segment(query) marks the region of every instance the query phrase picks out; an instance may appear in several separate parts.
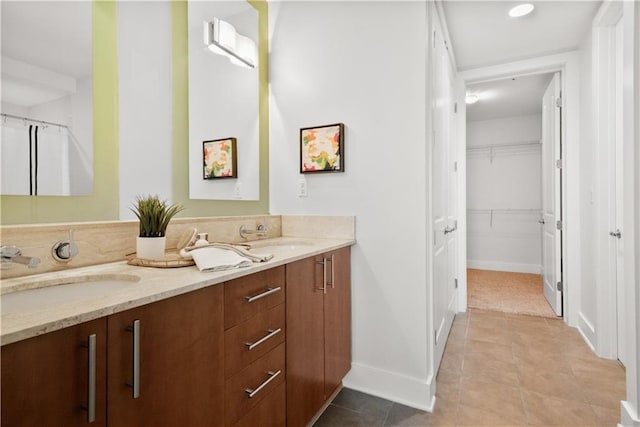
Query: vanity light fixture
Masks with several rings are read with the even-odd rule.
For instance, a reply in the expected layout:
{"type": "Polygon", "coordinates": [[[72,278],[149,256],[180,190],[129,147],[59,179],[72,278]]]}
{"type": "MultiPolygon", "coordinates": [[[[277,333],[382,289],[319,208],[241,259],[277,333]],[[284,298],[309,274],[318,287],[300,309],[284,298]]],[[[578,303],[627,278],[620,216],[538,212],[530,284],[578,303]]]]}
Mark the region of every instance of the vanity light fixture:
{"type": "Polygon", "coordinates": [[[479,96],[476,94],[467,94],[465,100],[466,104],[474,104],[478,102],[479,100],[479,96]]]}
{"type": "Polygon", "coordinates": [[[524,3],[516,6],[510,9],[508,13],[510,17],[516,18],[521,17],[522,17],[531,13],[535,8],[534,4],[528,3],[524,3]]]}
{"type": "Polygon", "coordinates": [[[250,38],[237,33],[232,24],[218,18],[213,18],[210,22],[204,21],[204,44],[213,52],[228,57],[232,63],[249,68],[255,68],[256,64],[256,46],[254,41],[250,38]]]}

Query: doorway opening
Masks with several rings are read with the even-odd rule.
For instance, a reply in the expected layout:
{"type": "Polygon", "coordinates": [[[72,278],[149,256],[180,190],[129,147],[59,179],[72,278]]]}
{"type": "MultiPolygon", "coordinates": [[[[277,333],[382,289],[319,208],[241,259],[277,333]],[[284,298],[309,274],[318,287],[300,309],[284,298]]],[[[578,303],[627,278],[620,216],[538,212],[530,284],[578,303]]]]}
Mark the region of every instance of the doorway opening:
{"type": "Polygon", "coordinates": [[[467,298],[468,307],[555,318],[562,316],[562,103],[560,72],[545,72],[476,82],[467,86],[466,130],[467,298]]]}

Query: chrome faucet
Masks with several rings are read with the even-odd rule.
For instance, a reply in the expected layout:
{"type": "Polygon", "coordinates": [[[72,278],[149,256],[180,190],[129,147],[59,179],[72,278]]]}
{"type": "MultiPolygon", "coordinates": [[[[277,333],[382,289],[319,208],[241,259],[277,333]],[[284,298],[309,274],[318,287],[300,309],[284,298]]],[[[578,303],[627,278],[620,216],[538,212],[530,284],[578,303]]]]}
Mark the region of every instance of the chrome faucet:
{"type": "Polygon", "coordinates": [[[266,236],[268,231],[266,225],[262,224],[258,224],[255,230],[247,229],[243,224],[240,228],[240,235],[241,237],[246,239],[250,235],[262,236],[266,236]]]}
{"type": "Polygon", "coordinates": [[[33,268],[37,267],[40,262],[40,259],[36,257],[31,257],[23,256],[21,250],[17,247],[13,245],[9,246],[0,246],[0,254],[2,263],[17,263],[25,265],[29,268],[33,268]]]}

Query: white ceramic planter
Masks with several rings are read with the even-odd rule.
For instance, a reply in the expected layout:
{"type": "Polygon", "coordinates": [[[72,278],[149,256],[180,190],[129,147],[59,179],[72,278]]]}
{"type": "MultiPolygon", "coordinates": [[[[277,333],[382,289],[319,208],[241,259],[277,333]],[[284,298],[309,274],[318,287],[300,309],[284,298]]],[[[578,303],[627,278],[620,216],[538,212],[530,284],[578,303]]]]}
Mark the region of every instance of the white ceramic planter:
{"type": "Polygon", "coordinates": [[[165,253],[166,237],[137,237],[136,244],[136,254],[137,258],[154,260],[161,259],[165,259],[165,253]]]}

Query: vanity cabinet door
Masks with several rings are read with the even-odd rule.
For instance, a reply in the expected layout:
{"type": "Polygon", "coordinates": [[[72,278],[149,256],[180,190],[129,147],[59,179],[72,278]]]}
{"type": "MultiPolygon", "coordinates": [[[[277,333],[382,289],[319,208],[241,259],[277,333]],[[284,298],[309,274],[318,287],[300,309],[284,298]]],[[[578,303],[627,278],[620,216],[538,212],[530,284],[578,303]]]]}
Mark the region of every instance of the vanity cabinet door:
{"type": "Polygon", "coordinates": [[[1,367],[1,426],[106,426],[106,352],[107,332],[106,319],[103,318],[73,326],[4,346],[0,349],[1,367]],[[92,400],[92,412],[95,420],[90,424],[89,404],[92,400]],[[96,369],[90,371],[90,365],[96,369]]]}
{"type": "Polygon", "coordinates": [[[109,336],[108,343],[108,418],[110,426],[222,426],[224,422],[224,367],[223,286],[217,285],[171,298],[112,315],[108,319],[109,336]]]}
{"type": "Polygon", "coordinates": [[[351,368],[351,329],[350,248],[346,247],[338,250],[292,263],[286,266],[286,280],[287,404],[287,425],[291,427],[304,426],[308,424],[341,384],[344,377],[351,368]]]}
{"type": "Polygon", "coordinates": [[[324,330],[325,378],[325,398],[329,398],[339,385],[351,368],[351,302],[350,279],[351,274],[350,265],[350,248],[346,247],[329,253],[324,256],[327,261],[327,292],[324,297],[324,330]]]}
{"type": "Polygon", "coordinates": [[[291,427],[305,426],[320,409],[325,401],[324,392],[324,318],[323,311],[324,297],[322,287],[322,256],[303,259],[286,265],[286,358],[287,380],[286,384],[287,412],[287,425],[291,427]]]}

